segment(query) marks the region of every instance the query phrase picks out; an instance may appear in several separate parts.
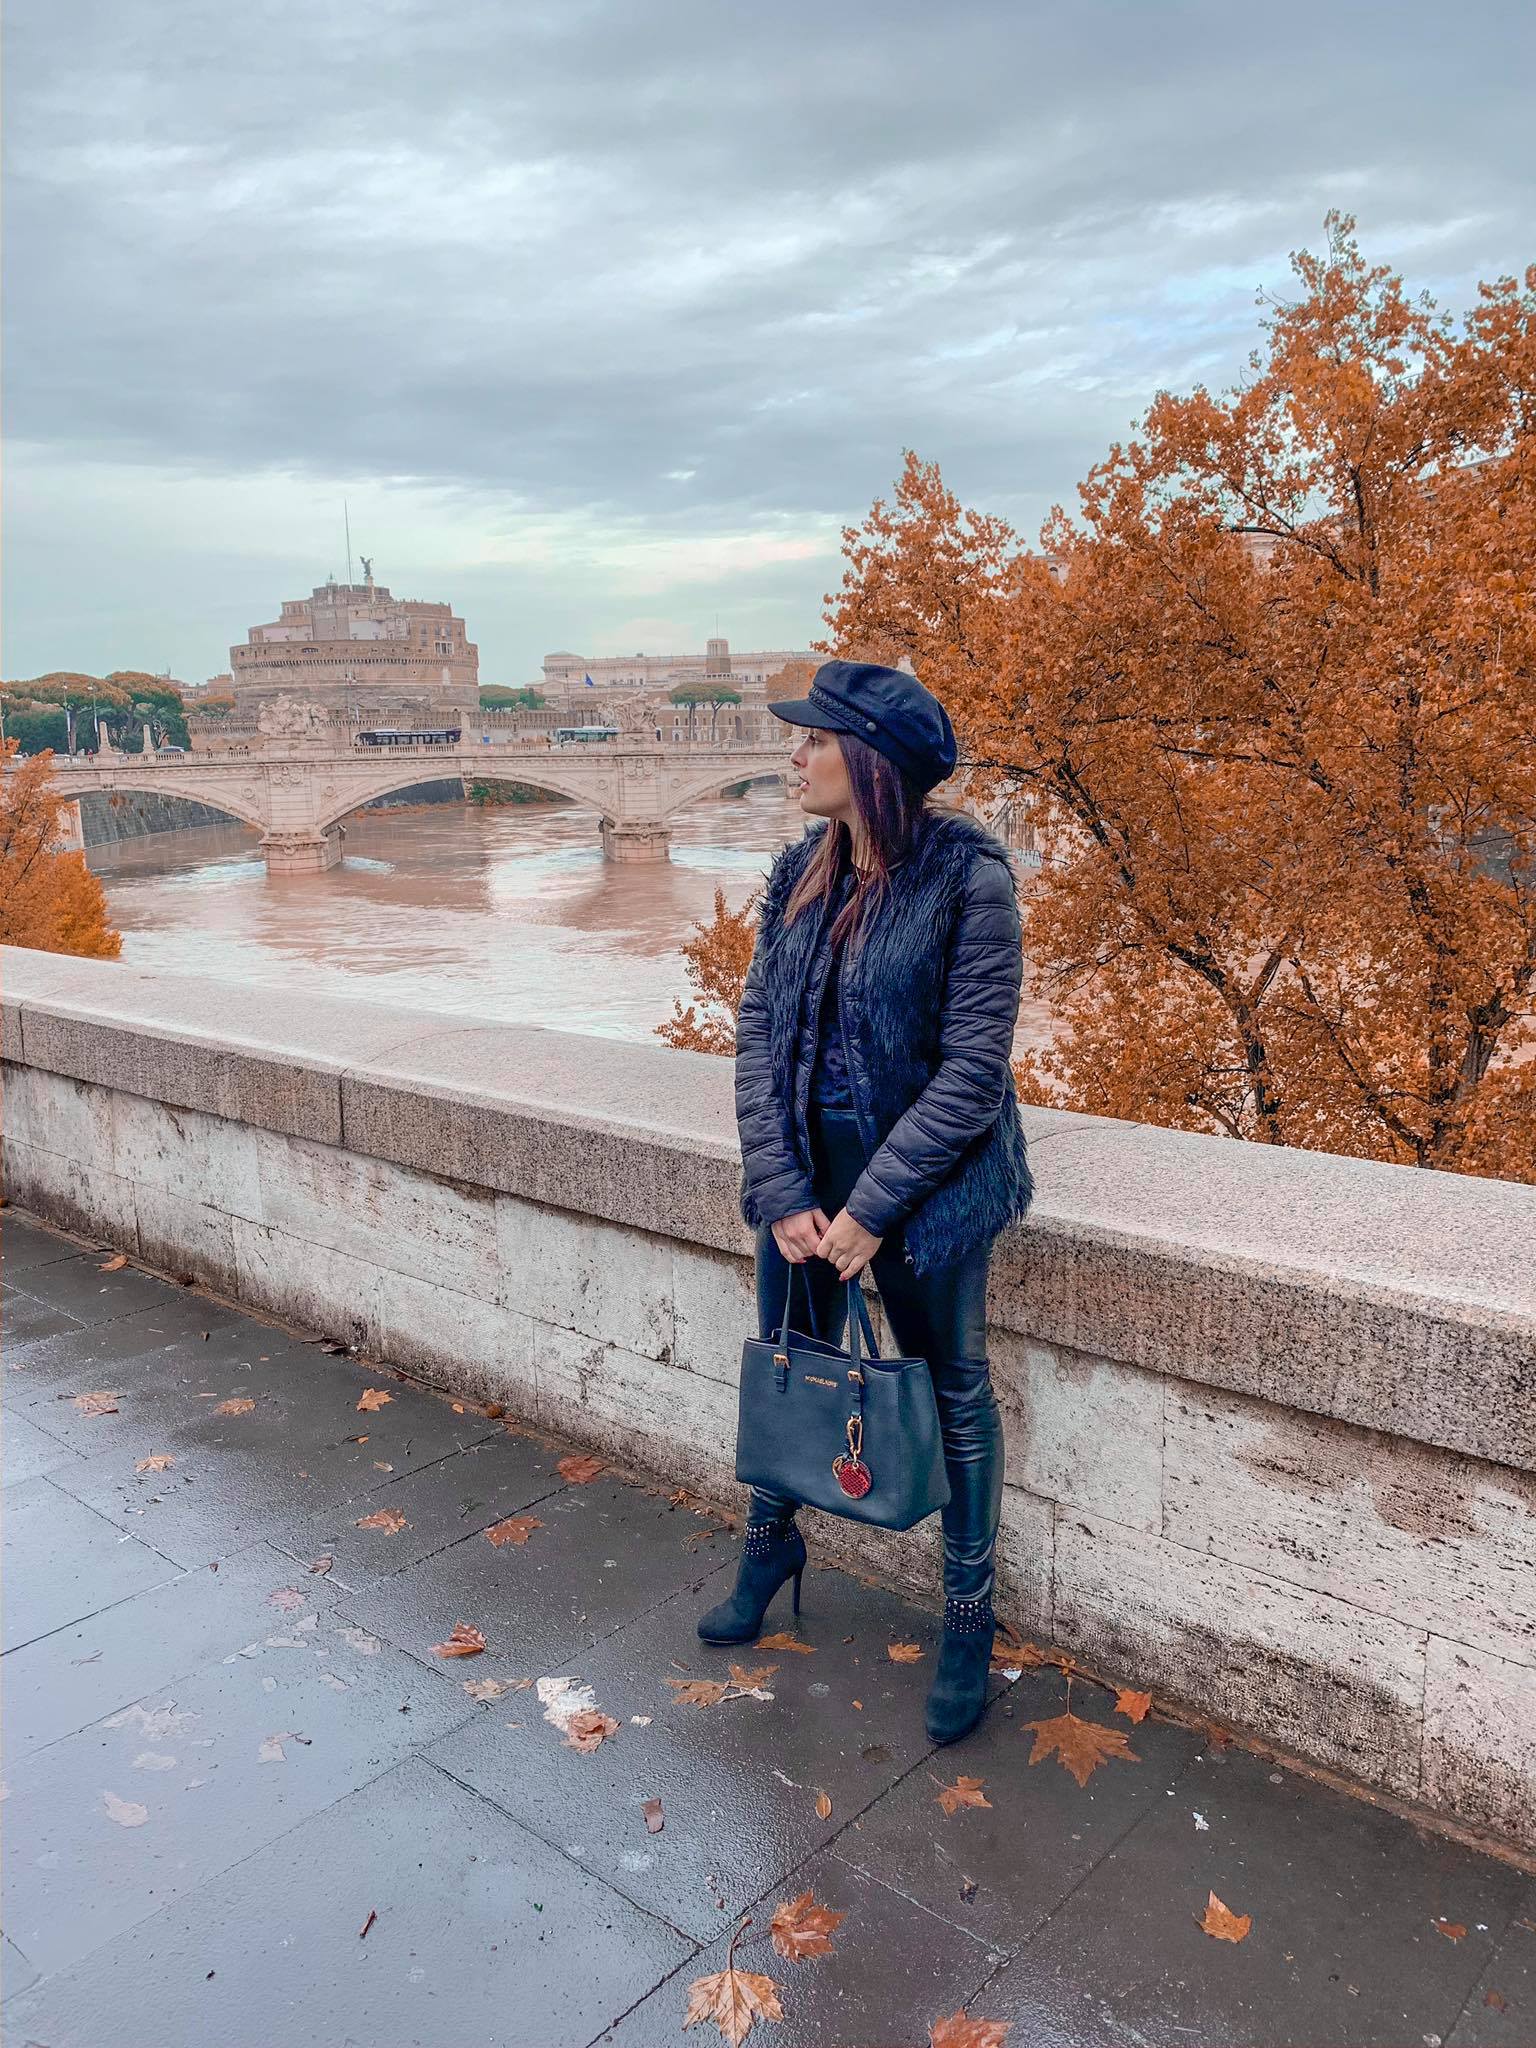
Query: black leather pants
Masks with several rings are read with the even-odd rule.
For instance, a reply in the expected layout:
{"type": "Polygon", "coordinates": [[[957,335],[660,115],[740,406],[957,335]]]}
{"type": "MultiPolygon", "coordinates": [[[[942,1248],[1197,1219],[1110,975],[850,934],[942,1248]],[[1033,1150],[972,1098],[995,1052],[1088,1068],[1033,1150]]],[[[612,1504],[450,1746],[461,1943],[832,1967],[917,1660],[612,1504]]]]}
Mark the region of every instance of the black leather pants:
{"type": "MultiPolygon", "coordinates": [[[[926,1357],[931,1367],[952,1499],[942,1510],[945,1596],[979,1597],[991,1594],[1004,1471],[1003,1432],[986,1350],[986,1297],[990,1242],[955,1263],[919,1277],[905,1261],[900,1227],[884,1239],[870,1266],[896,1355],[926,1357]]],[[[819,1205],[831,1219],[842,1209],[867,1159],[855,1120],[812,1108],[813,1180],[819,1205]]],[[[756,1273],[760,1337],[770,1339],[783,1311],[790,1272],[768,1225],[757,1234],[756,1273]]],[[[828,1261],[813,1256],[804,1263],[816,1327],[806,1333],[840,1343],[846,1323],[844,1284],[828,1261]]],[[[749,1525],[788,1516],[799,1503],[753,1486],[748,1509],[749,1525]]],[[[797,1281],[794,1296],[803,1316],[805,1293],[797,1281]]]]}

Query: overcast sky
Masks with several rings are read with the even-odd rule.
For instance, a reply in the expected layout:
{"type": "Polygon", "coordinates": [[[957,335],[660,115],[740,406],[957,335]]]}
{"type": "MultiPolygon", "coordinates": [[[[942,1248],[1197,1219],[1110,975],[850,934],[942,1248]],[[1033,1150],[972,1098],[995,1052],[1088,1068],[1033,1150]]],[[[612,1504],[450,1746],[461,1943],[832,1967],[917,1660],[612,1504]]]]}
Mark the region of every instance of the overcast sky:
{"type": "Polygon", "coordinates": [[[530,680],[544,653],[688,650],[718,626],[738,648],[807,645],[839,573],[838,532],[892,484],[906,444],[939,461],[960,495],[1033,531],[1160,385],[1231,382],[1256,337],[1255,288],[1286,289],[1288,251],[1318,244],[1330,205],[1356,213],[1364,246],[1459,311],[1477,281],[1536,260],[1531,6],[1346,0],[1273,6],[865,0],[648,0],[10,0],[7,12],[7,674],[164,666],[191,682],[228,667],[228,643],[345,564],[341,517],[396,595],[451,600],[480,645],[483,681],[530,680]]]}

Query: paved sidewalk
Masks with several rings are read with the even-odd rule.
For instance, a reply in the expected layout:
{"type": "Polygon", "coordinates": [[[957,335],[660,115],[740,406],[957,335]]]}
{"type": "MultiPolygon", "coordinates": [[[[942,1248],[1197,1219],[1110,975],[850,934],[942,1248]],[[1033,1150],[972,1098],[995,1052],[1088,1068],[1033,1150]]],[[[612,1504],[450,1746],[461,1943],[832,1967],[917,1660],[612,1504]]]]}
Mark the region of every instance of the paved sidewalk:
{"type": "MultiPolygon", "coordinates": [[[[1071,1710],[1128,1740],[1080,1786],[1026,1727],[1064,1712],[1068,1682],[1050,1666],[1006,1678],[973,1736],[934,1752],[921,1725],[939,1619],[834,1569],[808,1571],[795,1648],[709,1649],[694,1634],[695,1616],[733,1583],[738,1536],[688,1498],[558,1467],[574,1448],[534,1436],[123,1264],[7,1212],[4,1219],[6,1780],[5,2025],[10,2048],[622,2048],[722,2040],[711,2018],[684,2032],[692,1983],[733,1962],[783,2013],[752,2026],[751,2048],[926,2048],[930,2027],[956,2013],[1007,2024],[1006,2044],[1506,2048],[1536,2042],[1536,1878],[1154,1714],[1133,1726],[1099,1685],[1073,1683],[1071,1710]],[[768,1921],[803,1896],[840,1917],[806,1960],[778,1954],[768,1921]],[[1210,1892],[1252,1924],[1236,1943],[1201,1930],[1210,1892]],[[727,1679],[732,1662],[758,1685],[697,1706],[678,1687],[727,1679]],[[448,1660],[433,1653],[460,1623],[484,1633],[484,1652],[448,1660]],[[961,1774],[982,1781],[983,1806],[939,1802],[961,1774]]],[[[792,1628],[784,1593],[766,1627],[792,1628]]]]}

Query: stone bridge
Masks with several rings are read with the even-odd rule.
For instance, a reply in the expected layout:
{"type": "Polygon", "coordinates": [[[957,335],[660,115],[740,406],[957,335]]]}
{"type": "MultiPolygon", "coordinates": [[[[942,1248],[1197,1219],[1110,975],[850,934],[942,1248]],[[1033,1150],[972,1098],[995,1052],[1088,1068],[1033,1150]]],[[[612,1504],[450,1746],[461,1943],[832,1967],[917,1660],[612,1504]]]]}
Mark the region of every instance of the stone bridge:
{"type": "Polygon", "coordinates": [[[372,747],[333,733],[289,738],[259,736],[238,750],[148,757],[113,753],[54,758],[60,787],[72,798],[92,792],[152,792],[200,801],[258,829],[270,873],[323,872],[341,859],[339,822],[374,799],[428,780],[514,781],[572,799],[598,813],[604,855],[622,861],[667,859],[673,815],[689,804],[747,779],[790,778],[785,743],[667,744],[628,735],[613,741],[551,745],[543,736],[439,746],[417,742],[372,747]]]}

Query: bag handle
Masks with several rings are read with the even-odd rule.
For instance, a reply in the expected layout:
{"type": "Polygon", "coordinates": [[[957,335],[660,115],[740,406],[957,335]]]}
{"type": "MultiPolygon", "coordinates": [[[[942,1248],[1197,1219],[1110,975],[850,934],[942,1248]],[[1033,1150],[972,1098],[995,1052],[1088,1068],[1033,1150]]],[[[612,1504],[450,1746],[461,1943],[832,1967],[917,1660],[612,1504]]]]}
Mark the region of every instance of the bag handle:
{"type": "MultiPolygon", "coordinates": [[[[866,1356],[879,1361],[880,1355],[860,1281],[856,1276],[847,1281],[847,1314],[851,1363],[856,1367],[860,1360],[859,1338],[862,1331],[866,1356]]],[[[786,1262],[788,1266],[788,1279],[784,1309],[779,1328],[781,1340],[788,1339],[795,1276],[801,1262],[786,1262]]],[[[819,1337],[808,1273],[806,1279],[806,1294],[811,1336],[819,1337]]]]}

